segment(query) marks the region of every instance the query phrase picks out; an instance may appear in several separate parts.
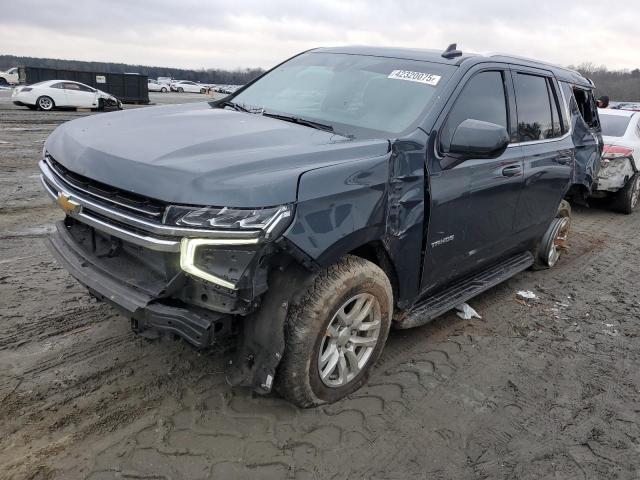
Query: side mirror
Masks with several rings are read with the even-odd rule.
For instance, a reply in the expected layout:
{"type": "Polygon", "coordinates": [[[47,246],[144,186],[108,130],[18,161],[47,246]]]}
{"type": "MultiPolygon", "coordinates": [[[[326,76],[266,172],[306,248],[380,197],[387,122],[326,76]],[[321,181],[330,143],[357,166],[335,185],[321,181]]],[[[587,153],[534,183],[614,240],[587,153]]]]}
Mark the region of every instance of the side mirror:
{"type": "Polygon", "coordinates": [[[470,119],[466,119],[455,130],[448,153],[458,155],[467,158],[483,158],[487,159],[499,157],[506,149],[510,140],[509,135],[505,127],[493,123],[470,119]]]}

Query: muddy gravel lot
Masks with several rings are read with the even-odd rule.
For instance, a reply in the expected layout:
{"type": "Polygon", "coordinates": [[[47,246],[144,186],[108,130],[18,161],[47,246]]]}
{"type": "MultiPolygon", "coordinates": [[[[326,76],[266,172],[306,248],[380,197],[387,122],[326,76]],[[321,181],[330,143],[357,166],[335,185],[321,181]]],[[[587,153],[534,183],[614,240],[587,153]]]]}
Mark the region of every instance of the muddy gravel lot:
{"type": "MultiPolygon", "coordinates": [[[[228,478],[353,479],[640,479],[640,213],[624,216],[599,208],[574,208],[574,222],[568,250],[554,270],[525,272],[469,302],[484,318],[467,322],[450,313],[423,328],[393,332],[368,385],[340,403],[301,411],[275,396],[253,398],[248,391],[225,385],[222,355],[217,352],[198,352],[181,342],[166,338],[152,342],[133,335],[128,320],[105,304],[95,302],[53,259],[43,246],[43,237],[61,216],[39,187],[37,164],[45,137],[60,123],[92,113],[66,112],[40,113],[11,105],[8,91],[0,92],[0,478],[85,478],[224,479],[228,478]],[[520,301],[515,294],[520,289],[535,291],[538,300],[520,301]]],[[[152,94],[152,102],[165,103],[203,100],[199,95],[152,94]]]]}

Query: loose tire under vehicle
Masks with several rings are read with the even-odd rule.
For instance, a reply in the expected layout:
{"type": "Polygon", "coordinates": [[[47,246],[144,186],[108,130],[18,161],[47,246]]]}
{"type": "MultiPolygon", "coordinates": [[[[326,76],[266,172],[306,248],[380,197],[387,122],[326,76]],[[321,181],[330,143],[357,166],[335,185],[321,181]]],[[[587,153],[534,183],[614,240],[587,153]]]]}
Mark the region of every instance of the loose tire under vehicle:
{"type": "Polygon", "coordinates": [[[617,211],[627,214],[631,214],[639,202],[640,196],[640,173],[635,173],[627,182],[624,187],[617,192],[614,197],[612,207],[617,211]]]}
{"type": "Polygon", "coordinates": [[[347,256],[340,262],[321,272],[296,304],[292,305],[285,327],[286,346],[285,353],[276,376],[276,387],[281,394],[296,405],[305,407],[334,402],[350,394],[366,382],[370,370],[379,357],[388,336],[393,308],[393,296],[390,282],[383,270],[371,262],[355,256],[347,256]]]}

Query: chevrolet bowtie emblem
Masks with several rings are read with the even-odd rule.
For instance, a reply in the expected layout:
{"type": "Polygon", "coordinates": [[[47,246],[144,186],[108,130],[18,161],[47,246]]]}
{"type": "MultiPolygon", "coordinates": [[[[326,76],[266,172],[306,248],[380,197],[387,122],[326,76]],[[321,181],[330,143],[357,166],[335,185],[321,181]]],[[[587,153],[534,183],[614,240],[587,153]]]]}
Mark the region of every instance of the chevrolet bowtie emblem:
{"type": "Polygon", "coordinates": [[[81,206],[76,202],[71,199],[69,194],[63,193],[62,192],[58,194],[57,201],[58,205],[67,213],[75,213],[79,211],[81,206]]]}

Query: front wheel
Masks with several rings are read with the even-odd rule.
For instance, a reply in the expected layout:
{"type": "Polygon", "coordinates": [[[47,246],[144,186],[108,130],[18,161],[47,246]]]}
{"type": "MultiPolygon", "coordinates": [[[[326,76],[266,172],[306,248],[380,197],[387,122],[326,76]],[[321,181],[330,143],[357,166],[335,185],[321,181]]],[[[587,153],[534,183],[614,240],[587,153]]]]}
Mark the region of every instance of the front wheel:
{"type": "Polygon", "coordinates": [[[183,93],[184,91],[185,90],[181,87],[180,86],[177,90],[179,93],[183,93]]]}
{"type": "Polygon", "coordinates": [[[393,308],[393,297],[391,285],[384,271],[374,264],[358,257],[347,256],[342,261],[320,273],[298,303],[292,306],[287,319],[285,331],[286,344],[284,357],[276,374],[276,388],[288,400],[301,407],[305,407],[334,402],[357,390],[366,382],[370,370],[380,356],[388,335],[393,308]]]}
{"type": "Polygon", "coordinates": [[[47,96],[42,96],[37,99],[36,104],[40,110],[47,111],[51,111],[55,106],[54,100],[47,96]]]}
{"type": "Polygon", "coordinates": [[[631,214],[639,202],[640,196],[640,173],[636,173],[629,179],[623,188],[616,193],[612,205],[615,210],[627,214],[631,214]]]}
{"type": "Polygon", "coordinates": [[[167,88],[163,87],[162,86],[161,91],[162,93],[166,93],[167,92],[167,88]]]}

